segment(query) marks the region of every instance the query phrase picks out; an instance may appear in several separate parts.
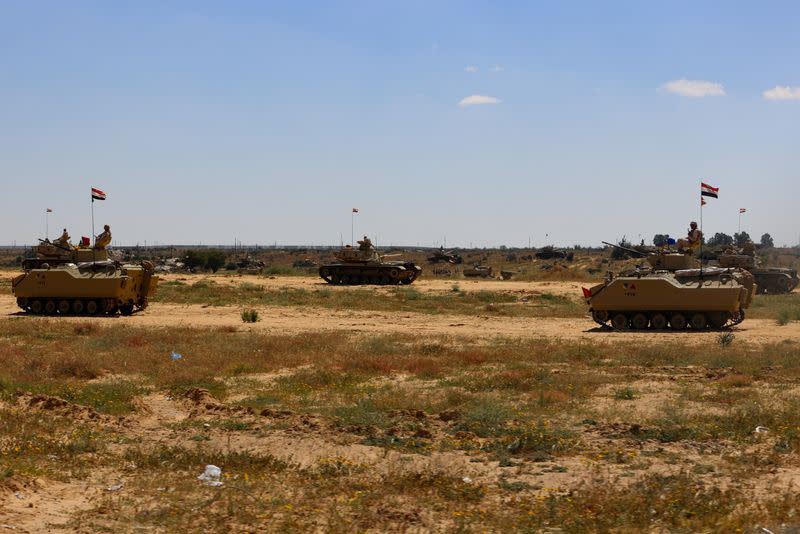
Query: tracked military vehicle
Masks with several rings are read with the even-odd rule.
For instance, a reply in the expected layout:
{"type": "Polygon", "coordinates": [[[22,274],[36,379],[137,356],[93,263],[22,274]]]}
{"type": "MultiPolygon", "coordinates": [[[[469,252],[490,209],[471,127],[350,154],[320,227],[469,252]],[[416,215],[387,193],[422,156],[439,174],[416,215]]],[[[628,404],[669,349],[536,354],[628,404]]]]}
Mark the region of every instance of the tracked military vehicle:
{"type": "Polygon", "coordinates": [[[494,273],[492,266],[487,266],[476,264],[470,267],[465,267],[462,271],[463,276],[467,277],[478,278],[476,277],[485,278],[493,277],[494,273]]]}
{"type": "Polygon", "coordinates": [[[39,245],[33,247],[34,258],[25,258],[22,262],[22,267],[24,270],[37,269],[47,266],[53,267],[69,263],[102,262],[109,260],[108,250],[106,248],[98,249],[83,245],[79,246],[72,246],[46,240],[40,240],[39,245]]]}
{"type": "Polygon", "coordinates": [[[573,261],[575,252],[558,249],[552,246],[544,246],[537,250],[534,255],[536,259],[541,259],[545,260],[552,259],[564,259],[568,261],[573,261]]]}
{"type": "Polygon", "coordinates": [[[411,284],[422,273],[422,268],[409,261],[387,260],[390,256],[382,255],[369,245],[365,247],[357,249],[347,245],[333,255],[339,261],[324,264],[319,267],[319,276],[330,284],[341,285],[350,285],[369,284],[384,285],[411,284]]]}
{"type": "Polygon", "coordinates": [[[29,313],[51,315],[93,315],[121,313],[127,315],[147,307],[149,298],[154,295],[158,279],[154,274],[154,266],[148,260],[136,265],[124,265],[111,261],[76,263],[30,269],[12,279],[12,291],[20,308],[29,313]]]}
{"type": "Polygon", "coordinates": [[[427,258],[428,262],[432,264],[443,263],[456,264],[460,264],[463,262],[463,258],[458,254],[451,251],[447,251],[441,248],[435,251],[432,255],[427,258]]]}
{"type": "Polygon", "coordinates": [[[593,318],[598,324],[620,330],[631,328],[639,330],[650,329],[660,330],[668,327],[674,330],[683,330],[689,327],[697,331],[713,328],[718,329],[738,324],[745,318],[745,310],[751,303],[755,289],[753,277],[748,271],[741,269],[712,267],[700,269],[686,269],[674,271],[648,269],[642,272],[618,276],[609,273],[603,283],[596,285],[589,289],[583,288],[583,294],[593,318]]]}
{"type": "Polygon", "coordinates": [[[730,251],[717,256],[720,267],[736,267],[748,270],[754,277],[758,292],[764,294],[781,294],[790,293],[800,282],[796,269],[760,266],[754,255],[739,253],[742,251],[730,251]]]}

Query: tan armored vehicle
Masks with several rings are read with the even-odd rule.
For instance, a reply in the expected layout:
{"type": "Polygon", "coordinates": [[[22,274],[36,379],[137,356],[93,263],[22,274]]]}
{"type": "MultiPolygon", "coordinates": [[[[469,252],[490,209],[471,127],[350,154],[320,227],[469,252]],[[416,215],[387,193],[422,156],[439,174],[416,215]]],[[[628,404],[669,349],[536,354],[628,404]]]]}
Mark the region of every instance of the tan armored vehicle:
{"type": "Polygon", "coordinates": [[[669,327],[675,330],[682,330],[689,326],[694,330],[704,330],[709,327],[720,328],[740,323],[744,318],[744,310],[750,305],[755,289],[753,277],[748,271],[739,269],[713,268],[677,270],[673,272],[665,271],[650,271],[633,275],[615,276],[609,272],[604,282],[589,289],[582,289],[593,318],[597,323],[605,326],[609,324],[616,329],[663,329],[669,327]]]}
{"type": "Polygon", "coordinates": [[[117,262],[105,261],[76,264],[63,264],[55,267],[30,269],[12,280],[12,291],[20,308],[29,313],[52,315],[91,315],[120,313],[127,315],[147,307],[148,299],[154,295],[158,279],[154,274],[154,266],[146,260],[137,265],[121,265],[117,262]]]}
{"type": "Polygon", "coordinates": [[[484,266],[475,264],[471,267],[466,267],[462,270],[462,274],[466,277],[475,277],[488,278],[493,276],[494,272],[492,266],[484,266]]]}
{"type": "Polygon", "coordinates": [[[333,254],[338,261],[321,265],[318,272],[321,278],[330,284],[345,285],[372,284],[389,285],[404,284],[412,284],[422,271],[422,268],[409,261],[391,261],[384,259],[390,256],[380,255],[366,239],[366,242],[357,249],[348,245],[333,254]]]}
{"type": "Polygon", "coordinates": [[[70,263],[99,262],[103,262],[109,260],[108,251],[106,248],[97,249],[86,246],[71,246],[40,239],[40,244],[32,248],[35,258],[27,258],[22,261],[22,267],[24,270],[37,269],[47,266],[53,267],[59,265],[70,263]]]}

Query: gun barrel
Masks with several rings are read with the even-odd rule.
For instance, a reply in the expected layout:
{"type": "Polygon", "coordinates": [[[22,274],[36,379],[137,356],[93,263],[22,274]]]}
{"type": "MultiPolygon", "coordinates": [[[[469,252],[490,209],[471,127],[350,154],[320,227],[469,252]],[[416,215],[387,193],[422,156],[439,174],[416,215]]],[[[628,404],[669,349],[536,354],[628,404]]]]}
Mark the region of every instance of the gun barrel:
{"type": "Polygon", "coordinates": [[[648,254],[643,252],[616,244],[610,243],[602,240],[602,243],[625,251],[643,257],[648,256],[648,254]]]}

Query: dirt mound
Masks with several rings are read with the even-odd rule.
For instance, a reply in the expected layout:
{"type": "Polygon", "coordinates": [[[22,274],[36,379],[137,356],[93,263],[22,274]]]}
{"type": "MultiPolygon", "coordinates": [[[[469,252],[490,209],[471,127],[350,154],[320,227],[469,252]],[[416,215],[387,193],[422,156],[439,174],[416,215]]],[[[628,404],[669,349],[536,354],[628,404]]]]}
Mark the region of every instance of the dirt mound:
{"type": "Polygon", "coordinates": [[[239,416],[254,416],[255,412],[252,408],[237,406],[229,406],[219,402],[211,395],[209,391],[203,388],[190,388],[183,396],[192,404],[189,415],[191,417],[214,415],[230,416],[234,415],[239,416]]]}
{"type": "Polygon", "coordinates": [[[60,398],[43,394],[22,393],[17,399],[17,407],[24,409],[28,409],[46,411],[53,414],[74,419],[100,421],[104,421],[113,419],[108,416],[100,414],[90,407],[76,404],[60,398]]]}

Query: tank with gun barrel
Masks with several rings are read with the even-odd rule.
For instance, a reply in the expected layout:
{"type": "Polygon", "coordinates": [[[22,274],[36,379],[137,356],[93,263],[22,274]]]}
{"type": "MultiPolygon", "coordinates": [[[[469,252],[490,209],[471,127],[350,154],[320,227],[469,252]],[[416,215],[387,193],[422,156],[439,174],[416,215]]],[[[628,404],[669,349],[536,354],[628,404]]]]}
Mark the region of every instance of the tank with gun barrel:
{"type": "Polygon", "coordinates": [[[154,274],[154,265],[146,260],[137,265],[123,265],[117,262],[108,260],[99,262],[65,263],[52,267],[48,265],[30,269],[12,279],[12,291],[20,308],[29,313],[51,315],[92,315],[121,313],[127,315],[147,307],[149,298],[154,295],[158,279],[154,274]]]}
{"type": "Polygon", "coordinates": [[[791,268],[771,267],[762,266],[755,255],[753,244],[749,247],[735,248],[729,248],[718,255],[717,261],[721,267],[735,267],[745,269],[753,275],[757,288],[758,293],[767,294],[783,294],[790,293],[800,282],[797,271],[791,268]]]}
{"type": "Polygon", "coordinates": [[[441,247],[437,250],[431,255],[427,258],[428,262],[432,264],[443,263],[456,264],[460,264],[463,262],[463,258],[458,254],[457,254],[452,251],[448,251],[441,247]]]}
{"type": "Polygon", "coordinates": [[[413,283],[423,270],[411,261],[393,260],[386,260],[392,256],[379,254],[366,235],[363,240],[359,241],[359,248],[354,248],[348,245],[333,254],[338,261],[324,264],[319,267],[319,276],[330,284],[341,285],[357,285],[361,284],[394,285],[400,284],[407,285],[413,283]]]}
{"type": "Polygon", "coordinates": [[[704,330],[710,327],[718,329],[738,324],[744,320],[746,309],[751,303],[756,288],[752,274],[743,269],[714,267],[700,268],[695,265],[696,260],[690,255],[663,251],[645,256],[648,264],[615,276],[609,272],[603,282],[588,289],[583,287],[583,293],[593,319],[599,324],[617,329],[664,329],[683,330],[690,326],[692,330],[704,330]]]}

